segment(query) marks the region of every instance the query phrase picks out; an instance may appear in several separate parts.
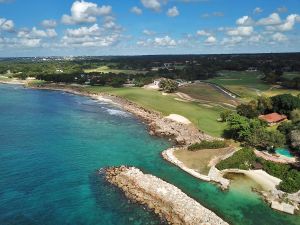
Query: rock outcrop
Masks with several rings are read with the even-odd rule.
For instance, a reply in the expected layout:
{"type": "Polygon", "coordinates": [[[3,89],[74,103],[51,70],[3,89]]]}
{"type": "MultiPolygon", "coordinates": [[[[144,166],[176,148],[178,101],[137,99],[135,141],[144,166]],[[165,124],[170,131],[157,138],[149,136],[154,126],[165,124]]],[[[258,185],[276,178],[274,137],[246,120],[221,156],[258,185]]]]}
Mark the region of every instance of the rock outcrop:
{"type": "Polygon", "coordinates": [[[203,206],[193,199],[189,197],[176,187],[152,175],[142,173],[138,168],[122,166],[120,167],[115,167],[107,168],[105,173],[106,175],[106,179],[112,184],[120,188],[128,198],[142,204],[147,205],[147,207],[153,210],[157,214],[168,221],[169,224],[188,225],[228,225],[228,223],[224,221],[214,213],[203,206]]]}

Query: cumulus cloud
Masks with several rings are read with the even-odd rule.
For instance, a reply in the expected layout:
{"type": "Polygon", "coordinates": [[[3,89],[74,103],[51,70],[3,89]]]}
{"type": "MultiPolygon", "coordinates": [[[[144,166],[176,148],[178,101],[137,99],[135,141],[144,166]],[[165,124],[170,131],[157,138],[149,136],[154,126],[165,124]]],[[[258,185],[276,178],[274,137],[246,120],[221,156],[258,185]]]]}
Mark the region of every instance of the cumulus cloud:
{"type": "Polygon", "coordinates": [[[175,5],[174,7],[173,7],[169,9],[168,8],[167,15],[170,17],[174,17],[179,16],[180,12],[179,14],[179,11],[175,5]]]}
{"type": "Polygon", "coordinates": [[[27,29],[21,30],[19,31],[17,35],[20,38],[34,39],[43,38],[53,38],[57,36],[57,34],[55,30],[54,29],[40,30],[35,27],[34,27],[30,30],[25,30],[27,29]]]}
{"type": "Polygon", "coordinates": [[[14,22],[11,20],[9,20],[4,18],[0,18],[0,30],[2,30],[10,32],[14,30],[14,22]]]}
{"type": "Polygon", "coordinates": [[[46,28],[54,28],[58,25],[57,24],[56,20],[48,19],[50,20],[43,20],[41,23],[42,26],[46,28]]]}
{"type": "Polygon", "coordinates": [[[158,46],[176,46],[176,41],[169,37],[170,36],[166,36],[164,37],[156,37],[154,40],[154,44],[158,46]]]}
{"type": "Polygon", "coordinates": [[[111,46],[119,42],[121,35],[120,30],[113,28],[115,27],[107,26],[107,22],[105,22],[102,27],[97,24],[95,24],[89,27],[85,26],[74,29],[67,29],[66,32],[61,41],[62,46],[71,47],[106,47],[111,46]]]}
{"type": "Polygon", "coordinates": [[[279,42],[283,42],[288,40],[287,36],[286,36],[283,34],[278,32],[278,33],[273,34],[272,36],[272,40],[279,42]]]}
{"type": "Polygon", "coordinates": [[[263,9],[259,7],[256,7],[253,11],[254,14],[259,14],[263,12],[263,9]]]}
{"type": "Polygon", "coordinates": [[[150,36],[155,34],[155,32],[147,29],[145,29],[144,31],[143,29],[143,34],[150,36]]]}
{"type": "Polygon", "coordinates": [[[138,8],[140,7],[135,6],[133,7],[132,7],[130,11],[135,14],[137,15],[141,15],[143,13],[142,9],[138,8]]]}
{"type": "Polygon", "coordinates": [[[143,46],[147,46],[164,47],[173,47],[177,45],[177,42],[173,39],[167,35],[168,36],[160,37],[156,37],[153,39],[142,40],[137,42],[137,45],[143,46]]]}
{"type": "Polygon", "coordinates": [[[74,24],[87,23],[92,23],[96,22],[98,16],[105,16],[109,15],[112,11],[112,7],[108,5],[99,6],[95,3],[90,2],[86,2],[84,0],[80,1],[76,1],[72,4],[71,9],[71,15],[66,15],[66,14],[62,16],[62,23],[70,25],[74,24]]]}
{"type": "Polygon", "coordinates": [[[141,0],[141,2],[145,8],[146,8],[156,11],[160,11],[161,9],[161,0],[141,0]]]}
{"type": "Polygon", "coordinates": [[[253,33],[254,29],[252,26],[239,26],[239,27],[231,29],[228,29],[227,34],[230,36],[249,36],[253,33]]]}
{"type": "Polygon", "coordinates": [[[257,24],[258,25],[266,26],[271,25],[277,25],[281,23],[281,19],[278,13],[273,13],[268,16],[270,17],[263,18],[258,21],[257,24]]]}
{"type": "Polygon", "coordinates": [[[205,41],[206,44],[211,45],[216,43],[217,41],[216,37],[212,36],[209,36],[205,41]]]}
{"type": "Polygon", "coordinates": [[[204,30],[199,30],[195,33],[199,36],[209,36],[212,34],[204,30]]]}
{"type": "Polygon", "coordinates": [[[234,46],[240,43],[241,41],[242,43],[243,38],[239,36],[235,37],[228,38],[228,37],[223,38],[222,42],[221,43],[222,45],[230,47],[230,46],[234,46]]]}
{"type": "Polygon", "coordinates": [[[237,25],[242,26],[250,26],[254,24],[255,23],[253,19],[251,17],[247,16],[242,16],[244,17],[239,18],[236,22],[237,25]]]}

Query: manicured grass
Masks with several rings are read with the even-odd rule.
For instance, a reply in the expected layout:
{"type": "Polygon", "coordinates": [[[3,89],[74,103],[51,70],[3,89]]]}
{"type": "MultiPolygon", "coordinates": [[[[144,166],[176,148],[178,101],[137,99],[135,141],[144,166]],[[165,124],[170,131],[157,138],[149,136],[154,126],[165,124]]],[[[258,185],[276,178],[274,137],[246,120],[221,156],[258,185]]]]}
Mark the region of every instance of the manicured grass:
{"type": "Polygon", "coordinates": [[[262,75],[260,72],[234,71],[221,71],[219,76],[208,81],[218,84],[227,88],[233,92],[239,95],[243,98],[250,99],[254,98],[260,93],[268,90],[271,86],[261,80],[262,75]]]}
{"type": "Polygon", "coordinates": [[[205,83],[196,83],[198,84],[193,84],[184,86],[179,88],[179,92],[182,92],[190,96],[195,99],[199,100],[200,101],[206,101],[214,103],[225,104],[223,103],[237,106],[237,101],[236,101],[231,98],[227,97],[219,91],[210,85],[205,83]]]}
{"type": "Polygon", "coordinates": [[[299,77],[300,79],[300,72],[285,72],[283,76],[284,78],[292,80],[292,79],[297,78],[299,77]]]}
{"type": "Polygon", "coordinates": [[[127,74],[140,74],[138,73],[143,74],[147,72],[147,71],[131,70],[124,70],[116,69],[112,69],[107,66],[103,66],[99,67],[95,69],[87,69],[83,71],[86,73],[98,72],[101,73],[113,73],[118,74],[122,73],[127,74]]]}
{"type": "Polygon", "coordinates": [[[210,161],[215,158],[218,157],[222,156],[226,154],[228,154],[233,150],[230,148],[223,148],[219,149],[206,149],[199,151],[194,151],[192,152],[187,150],[183,150],[175,151],[174,154],[176,157],[188,167],[196,170],[203,174],[207,175],[210,169],[209,164],[210,161]]]}
{"type": "Polygon", "coordinates": [[[197,103],[191,102],[183,102],[175,100],[175,96],[171,95],[163,96],[161,92],[153,90],[149,90],[141,88],[121,88],[99,87],[86,87],[85,89],[92,93],[106,92],[112,94],[123,97],[144,107],[153,110],[160,112],[165,116],[167,116],[170,114],[178,114],[183,116],[187,118],[201,130],[213,136],[220,137],[225,127],[225,123],[221,123],[217,121],[219,114],[222,110],[222,108],[218,107],[207,108],[197,103]]]}
{"type": "MultiPolygon", "coordinates": [[[[300,91],[289,89],[282,88],[277,86],[268,84],[261,80],[262,74],[259,72],[251,72],[243,71],[245,72],[229,71],[220,71],[220,76],[209,80],[211,82],[221,85],[235,93],[239,95],[246,100],[251,100],[258,97],[260,95],[272,96],[276,95],[289,93],[295,95],[300,94],[300,91]]],[[[295,75],[296,77],[297,73],[292,73],[287,76],[295,75]]],[[[300,73],[297,74],[300,75],[300,73]]]]}

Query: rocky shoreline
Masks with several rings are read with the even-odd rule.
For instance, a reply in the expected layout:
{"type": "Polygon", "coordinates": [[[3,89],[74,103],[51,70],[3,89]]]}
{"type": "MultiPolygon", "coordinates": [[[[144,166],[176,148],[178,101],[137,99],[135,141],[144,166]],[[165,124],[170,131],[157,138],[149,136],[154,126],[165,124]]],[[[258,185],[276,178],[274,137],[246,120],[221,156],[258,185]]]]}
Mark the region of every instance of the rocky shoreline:
{"type": "Polygon", "coordinates": [[[107,181],[121,189],[128,198],[146,206],[151,209],[162,218],[166,219],[169,224],[188,225],[228,225],[228,223],[223,220],[214,213],[203,206],[193,199],[189,197],[178,188],[152,175],[142,173],[138,168],[121,166],[122,167],[113,167],[105,169],[105,173],[107,181]]]}

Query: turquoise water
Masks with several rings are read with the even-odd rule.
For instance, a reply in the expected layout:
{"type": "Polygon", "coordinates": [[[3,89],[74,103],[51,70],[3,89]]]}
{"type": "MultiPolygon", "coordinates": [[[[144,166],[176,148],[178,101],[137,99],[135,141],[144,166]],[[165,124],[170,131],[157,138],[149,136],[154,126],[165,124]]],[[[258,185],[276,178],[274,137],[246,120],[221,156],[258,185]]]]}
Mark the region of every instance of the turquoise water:
{"type": "Polygon", "coordinates": [[[275,150],[276,153],[280,155],[287,156],[285,157],[293,158],[294,157],[290,152],[288,149],[283,148],[279,148],[275,150]]]}
{"type": "Polygon", "coordinates": [[[160,158],[160,152],[171,145],[163,139],[152,137],[147,133],[146,126],[137,120],[133,116],[105,103],[96,102],[87,98],[58,92],[24,89],[18,86],[0,85],[0,224],[102,224],[106,225],[115,224],[159,224],[163,223],[152,213],[140,206],[129,202],[117,189],[109,185],[104,181],[103,176],[97,174],[97,169],[107,166],[122,165],[134,165],[167,181],[176,185],[186,193],[214,211],[229,222],[233,224],[300,224],[300,216],[291,216],[271,210],[256,194],[251,192],[249,187],[234,185],[230,191],[222,192],[215,185],[200,181],[190,176],[160,158]]]}

